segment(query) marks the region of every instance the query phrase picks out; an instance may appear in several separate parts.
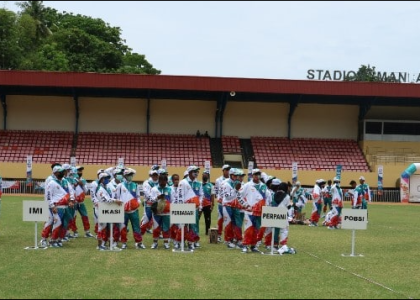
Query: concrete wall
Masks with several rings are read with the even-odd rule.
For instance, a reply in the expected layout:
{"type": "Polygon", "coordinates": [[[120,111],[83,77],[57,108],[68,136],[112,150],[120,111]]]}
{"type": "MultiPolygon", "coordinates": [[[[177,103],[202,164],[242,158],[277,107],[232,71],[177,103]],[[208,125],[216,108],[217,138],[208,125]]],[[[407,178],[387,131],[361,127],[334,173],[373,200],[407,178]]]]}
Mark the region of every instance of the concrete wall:
{"type": "Polygon", "coordinates": [[[280,137],[287,137],[287,121],[289,110],[289,104],[279,103],[257,103],[235,102],[228,102],[224,116],[223,131],[223,135],[228,136],[237,136],[241,138],[249,138],[253,136],[280,137]]]}
{"type": "Polygon", "coordinates": [[[195,134],[198,129],[202,133],[208,132],[211,137],[215,137],[215,114],[217,106],[217,102],[207,101],[197,101],[175,100],[151,100],[150,107],[150,132],[153,133],[180,134],[195,134]]]}
{"type": "Polygon", "coordinates": [[[80,111],[79,128],[79,132],[121,132],[142,133],[146,133],[146,119],[147,101],[143,99],[107,98],[95,98],[79,97],[79,113],[80,111]]]}
{"type": "Polygon", "coordinates": [[[356,140],[358,131],[358,116],[359,110],[358,106],[350,105],[332,105],[310,104],[299,104],[293,116],[292,121],[291,138],[332,138],[351,139],[356,140]]]}
{"type": "Polygon", "coordinates": [[[75,108],[73,98],[69,97],[57,97],[35,96],[6,96],[8,114],[7,119],[7,130],[34,130],[57,131],[75,131],[75,108]]]}

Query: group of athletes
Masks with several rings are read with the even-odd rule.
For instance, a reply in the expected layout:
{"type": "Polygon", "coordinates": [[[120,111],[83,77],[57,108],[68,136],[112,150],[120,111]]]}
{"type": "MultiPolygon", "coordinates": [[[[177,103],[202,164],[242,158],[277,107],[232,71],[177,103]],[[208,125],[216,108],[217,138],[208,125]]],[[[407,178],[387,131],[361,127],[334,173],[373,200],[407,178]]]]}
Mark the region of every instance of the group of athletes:
{"type": "MultiPolygon", "coordinates": [[[[240,249],[242,253],[259,252],[262,244],[269,250],[274,239],[274,248],[280,254],[296,254],[296,249],[287,246],[289,226],[274,229],[274,237],[271,228],[261,227],[262,206],[284,207],[288,209],[289,223],[296,224],[301,221],[302,211],[307,201],[308,195],[298,181],[293,185],[253,168],[250,180],[244,180],[245,174],[241,169],[233,168],[228,165],[222,167],[223,174],[215,182],[214,187],[210,180],[210,172],[205,169],[199,181],[200,167],[189,166],[182,177],[178,174],[169,175],[167,171],[157,165],[151,167],[148,178],[143,181],[142,188],[133,181],[136,171],[130,168],[113,167],[97,170],[97,179],[91,183],[89,189],[87,182],[83,178],[83,167],[57,163],[52,165],[52,173],[45,181],[45,198],[50,208],[50,218],[44,225],[40,246],[62,248],[64,242],[79,236],[76,220],[77,214],[81,215],[85,237],[96,238],[91,232],[88,214],[84,201],[89,191],[93,203],[95,230],[98,251],[113,248],[127,249],[129,222],[131,226],[135,249],[146,249],[142,239],[146,232],[153,234],[152,250],[159,247],[159,240],[163,239],[163,249],[170,249],[172,243],[174,249],[181,249],[181,231],[180,224],[170,224],[170,205],[180,203],[194,203],[196,208],[196,224],[184,225],[184,235],[187,249],[192,250],[200,248],[199,223],[202,214],[205,220],[205,235],[209,234],[211,223],[211,214],[217,201],[218,211],[218,242],[223,243],[230,249],[240,249]],[[100,202],[114,202],[124,208],[124,223],[114,225],[111,233],[109,224],[98,222],[98,206],[100,202]],[[142,205],[144,209],[142,219],[139,211],[142,205]],[[113,244],[108,240],[112,233],[113,244]]],[[[331,209],[325,217],[324,225],[331,229],[339,228],[341,211],[343,204],[343,191],[340,187],[340,178],[335,178],[326,185],[325,180],[317,180],[312,192],[313,210],[308,226],[318,226],[323,204],[325,214],[328,205],[331,209]]],[[[358,187],[352,180],[353,189],[348,191],[353,197],[352,208],[367,208],[366,201],[371,201],[369,189],[362,176],[358,187]]]]}

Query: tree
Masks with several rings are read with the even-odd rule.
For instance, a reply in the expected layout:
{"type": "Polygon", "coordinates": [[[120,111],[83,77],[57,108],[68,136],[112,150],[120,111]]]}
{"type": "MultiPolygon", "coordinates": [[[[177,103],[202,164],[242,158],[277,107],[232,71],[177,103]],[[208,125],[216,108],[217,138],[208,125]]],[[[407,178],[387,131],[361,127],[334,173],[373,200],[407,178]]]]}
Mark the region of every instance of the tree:
{"type": "Polygon", "coordinates": [[[16,68],[19,62],[19,47],[17,42],[18,34],[16,28],[17,16],[14,12],[4,9],[0,9],[0,69],[16,68]]]}
{"type": "Polygon", "coordinates": [[[354,76],[347,76],[344,81],[355,81],[374,82],[401,82],[394,76],[380,77],[376,71],[375,70],[375,66],[371,67],[370,65],[361,65],[361,66],[357,72],[354,76]]]}
{"type": "Polygon", "coordinates": [[[161,73],[161,71],[154,68],[152,64],[151,64],[146,60],[145,55],[140,55],[142,54],[127,52],[123,59],[123,66],[118,70],[120,73],[143,74],[148,74],[157,75],[161,73]]]}
{"type": "Polygon", "coordinates": [[[21,1],[16,3],[22,10],[21,14],[27,14],[32,17],[36,24],[36,40],[38,41],[43,38],[45,38],[52,34],[51,30],[50,30],[46,24],[45,17],[45,8],[42,1],[21,1]]]}
{"type": "Polygon", "coordinates": [[[17,14],[4,9],[0,11],[0,68],[10,68],[22,70],[37,70],[60,71],[119,73],[152,74],[160,74],[160,70],[155,69],[146,59],[145,55],[133,53],[131,49],[121,37],[121,28],[112,26],[100,19],[95,19],[84,15],[61,12],[49,7],[44,7],[43,1],[19,1],[18,6],[23,10],[17,14]]]}

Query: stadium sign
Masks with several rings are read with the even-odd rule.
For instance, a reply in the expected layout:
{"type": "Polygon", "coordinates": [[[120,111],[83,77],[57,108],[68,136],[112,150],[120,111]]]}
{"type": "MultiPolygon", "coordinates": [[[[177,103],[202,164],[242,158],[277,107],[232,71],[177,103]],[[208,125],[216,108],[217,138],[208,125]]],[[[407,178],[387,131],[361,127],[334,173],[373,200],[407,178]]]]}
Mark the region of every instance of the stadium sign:
{"type": "MultiPolygon", "coordinates": [[[[309,80],[334,81],[343,81],[349,78],[356,76],[357,72],[352,70],[348,71],[342,70],[332,70],[308,69],[306,78],[309,80]]],[[[420,83],[420,73],[413,73],[411,74],[407,72],[381,72],[379,71],[375,73],[380,81],[397,81],[401,83],[420,83]]]]}

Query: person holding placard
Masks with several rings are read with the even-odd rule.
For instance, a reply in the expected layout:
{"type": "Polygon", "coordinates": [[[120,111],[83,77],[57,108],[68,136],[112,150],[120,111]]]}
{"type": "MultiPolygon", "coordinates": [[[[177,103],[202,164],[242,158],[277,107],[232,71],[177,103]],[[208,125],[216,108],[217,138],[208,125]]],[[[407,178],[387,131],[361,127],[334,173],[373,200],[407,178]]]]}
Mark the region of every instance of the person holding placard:
{"type": "Polygon", "coordinates": [[[158,249],[158,242],[161,231],[164,241],[164,249],[170,249],[169,241],[171,225],[170,224],[170,205],[174,199],[172,192],[172,188],[168,184],[168,177],[166,171],[165,173],[161,172],[159,175],[158,184],[157,186],[153,187],[150,193],[150,198],[152,203],[153,221],[153,243],[151,247],[153,249],[158,249]]]}
{"type": "MultiPolygon", "coordinates": [[[[173,198],[172,203],[178,204],[179,203],[178,198],[178,190],[179,186],[180,178],[178,174],[173,174],[172,177],[171,194],[172,192],[173,198]]],[[[173,242],[174,246],[174,249],[179,249],[180,247],[180,240],[177,240],[177,234],[180,228],[179,228],[178,224],[172,224],[171,229],[171,238],[173,242]]]]}
{"type": "MultiPolygon", "coordinates": [[[[111,198],[116,199],[116,191],[118,184],[122,183],[124,180],[123,172],[124,174],[124,169],[117,167],[113,172],[114,178],[109,182],[107,186],[107,192],[108,190],[111,194],[111,198]]],[[[114,247],[117,247],[119,241],[121,236],[121,231],[124,226],[125,226],[123,222],[119,224],[115,224],[118,225],[114,227],[114,247]]]]}
{"type": "MultiPolygon", "coordinates": [[[[123,202],[121,200],[112,198],[111,195],[111,191],[107,189],[107,185],[109,184],[111,177],[109,173],[103,172],[98,176],[99,182],[98,187],[96,191],[95,196],[98,202],[107,203],[112,203],[114,202],[121,206],[123,202]]],[[[109,223],[99,223],[98,228],[98,235],[97,239],[98,243],[97,250],[107,250],[106,244],[110,235],[109,228],[108,229],[109,223]]]]}
{"type": "MultiPolygon", "coordinates": [[[[287,182],[281,182],[277,179],[273,179],[271,185],[272,193],[272,197],[269,202],[269,206],[276,207],[283,207],[287,209],[291,202],[290,195],[289,197],[288,190],[289,188],[287,182]]],[[[266,245],[271,245],[271,239],[274,238],[274,246],[277,250],[280,255],[285,254],[295,254],[296,252],[294,248],[289,248],[287,245],[288,241],[289,229],[288,225],[284,228],[275,228],[274,233],[274,237],[272,237],[272,230],[266,238],[266,245]]]]}
{"type": "MultiPolygon", "coordinates": [[[[95,196],[98,185],[99,180],[98,179],[91,181],[90,189],[90,193],[91,199],[93,206],[94,223],[95,223],[94,231],[97,236],[98,230],[98,211],[97,213],[98,202],[95,196]]],[[[99,169],[97,172],[97,177],[99,177],[99,174],[103,173],[104,171],[103,169],[99,169]]]]}
{"type": "Polygon", "coordinates": [[[121,235],[122,249],[127,249],[127,228],[129,221],[132,227],[135,244],[135,249],[144,249],[146,248],[142,241],[143,239],[140,227],[139,212],[138,208],[140,207],[140,191],[137,184],[132,181],[133,177],[137,172],[133,169],[129,168],[124,170],[124,174],[125,180],[118,185],[116,191],[116,198],[122,201],[124,206],[125,216],[125,220],[123,228],[121,230],[121,235]]]}
{"type": "Polygon", "coordinates": [[[223,187],[224,181],[228,180],[229,178],[229,171],[232,167],[229,165],[224,165],[222,168],[223,175],[215,180],[215,196],[217,200],[218,204],[218,220],[217,224],[218,232],[218,243],[222,242],[223,224],[223,207],[222,203],[223,193],[223,187]]]}
{"type": "MultiPolygon", "coordinates": [[[[189,166],[187,169],[188,176],[180,182],[178,189],[178,202],[186,204],[190,203],[194,203],[196,206],[196,220],[198,220],[198,210],[202,205],[203,191],[201,182],[197,180],[200,168],[195,166],[189,166]]],[[[185,231],[184,229],[186,239],[188,242],[188,246],[190,250],[200,247],[199,241],[200,239],[197,228],[197,224],[190,224],[185,226],[185,231]]],[[[178,232],[177,240],[182,240],[178,236],[182,233],[178,232]]]]}
{"type": "Polygon", "coordinates": [[[258,234],[261,228],[261,223],[262,207],[267,205],[266,199],[270,199],[271,195],[266,185],[261,180],[261,171],[258,169],[253,169],[252,172],[253,180],[245,184],[239,191],[241,205],[246,209],[244,221],[245,225],[243,244],[242,252],[247,253],[248,251],[260,253],[260,252],[257,246],[258,238],[258,234]]]}

